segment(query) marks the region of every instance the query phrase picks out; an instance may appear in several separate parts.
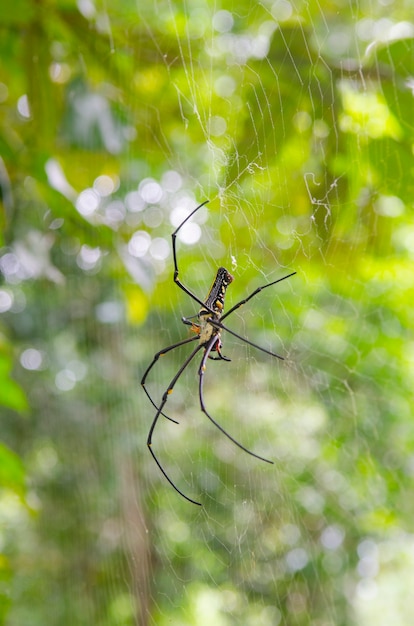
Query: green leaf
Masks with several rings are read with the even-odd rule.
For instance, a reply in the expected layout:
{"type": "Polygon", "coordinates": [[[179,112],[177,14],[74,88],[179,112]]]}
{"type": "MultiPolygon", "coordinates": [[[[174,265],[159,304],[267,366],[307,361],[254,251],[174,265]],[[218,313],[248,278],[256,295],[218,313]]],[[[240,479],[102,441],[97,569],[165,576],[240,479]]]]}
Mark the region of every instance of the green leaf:
{"type": "Polygon", "coordinates": [[[19,412],[25,412],[28,408],[28,403],[25,393],[18,383],[15,382],[10,376],[12,365],[12,358],[6,345],[0,343],[0,405],[19,412]]]}
{"type": "Polygon", "coordinates": [[[0,486],[8,488],[20,494],[22,494],[25,490],[25,473],[23,463],[17,454],[9,449],[4,444],[0,442],[0,486]]]}

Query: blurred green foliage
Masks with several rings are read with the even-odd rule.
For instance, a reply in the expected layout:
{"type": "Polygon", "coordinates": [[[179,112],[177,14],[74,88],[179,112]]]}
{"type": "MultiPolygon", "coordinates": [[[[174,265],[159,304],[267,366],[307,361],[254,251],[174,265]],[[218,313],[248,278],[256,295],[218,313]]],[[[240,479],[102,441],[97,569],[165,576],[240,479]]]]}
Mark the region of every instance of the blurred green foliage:
{"type": "MultiPolygon", "coordinates": [[[[350,2],[266,3],[158,3],[18,0],[3,8],[0,29],[0,189],[1,193],[0,320],[0,621],[5,624],[187,625],[336,626],[368,623],[410,625],[414,612],[399,600],[412,577],[414,436],[412,427],[413,347],[413,129],[414,26],[409,6],[350,2]],[[226,335],[224,351],[233,362],[209,362],[204,393],[210,412],[243,444],[276,461],[271,467],[247,457],[204,420],[198,406],[196,366],[185,372],[167,405],[180,426],[160,419],[153,439],[158,455],[178,486],[204,504],[201,510],[180,499],[163,478],[145,447],[153,409],[139,386],[141,377],[156,351],[187,336],[179,318],[197,313],[197,306],[173,284],[170,235],[181,219],[176,209],[191,209],[208,197],[211,203],[193,220],[201,227],[195,245],[178,244],[181,280],[203,297],[218,264],[224,264],[236,277],[228,292],[228,308],[259,286],[297,269],[298,275],[262,293],[228,320],[232,329],[287,357],[282,364],[226,335]]],[[[188,353],[183,347],[163,357],[152,372],[149,387],[156,403],[188,353]]]]}

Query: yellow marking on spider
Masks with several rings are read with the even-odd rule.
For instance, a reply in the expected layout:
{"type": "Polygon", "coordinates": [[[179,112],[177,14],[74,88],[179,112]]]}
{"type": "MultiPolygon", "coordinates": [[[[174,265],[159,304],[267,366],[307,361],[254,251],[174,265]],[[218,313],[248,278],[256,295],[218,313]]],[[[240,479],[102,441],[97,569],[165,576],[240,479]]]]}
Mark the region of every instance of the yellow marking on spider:
{"type": "Polygon", "coordinates": [[[171,388],[167,390],[167,394],[171,394],[173,391],[173,389],[171,388]]]}

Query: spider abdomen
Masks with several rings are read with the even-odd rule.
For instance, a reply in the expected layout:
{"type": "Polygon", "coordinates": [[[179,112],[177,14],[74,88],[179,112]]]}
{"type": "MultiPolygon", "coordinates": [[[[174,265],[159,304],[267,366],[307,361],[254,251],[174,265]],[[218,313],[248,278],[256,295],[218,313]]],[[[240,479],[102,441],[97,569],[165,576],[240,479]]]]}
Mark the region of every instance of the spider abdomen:
{"type": "MultiPolygon", "coordinates": [[[[212,284],[205,300],[205,304],[209,311],[214,311],[220,318],[223,311],[226,292],[228,286],[233,280],[233,276],[223,267],[218,268],[216,276],[212,284]]],[[[207,311],[200,309],[199,315],[207,311]]]]}
{"type": "Polygon", "coordinates": [[[224,267],[220,267],[217,271],[216,276],[212,284],[205,300],[205,304],[206,308],[200,308],[198,315],[200,330],[199,328],[200,345],[207,344],[214,335],[218,337],[216,347],[221,346],[220,335],[220,329],[213,325],[210,321],[219,321],[223,313],[225,300],[226,291],[229,284],[233,281],[233,277],[224,267]]]}

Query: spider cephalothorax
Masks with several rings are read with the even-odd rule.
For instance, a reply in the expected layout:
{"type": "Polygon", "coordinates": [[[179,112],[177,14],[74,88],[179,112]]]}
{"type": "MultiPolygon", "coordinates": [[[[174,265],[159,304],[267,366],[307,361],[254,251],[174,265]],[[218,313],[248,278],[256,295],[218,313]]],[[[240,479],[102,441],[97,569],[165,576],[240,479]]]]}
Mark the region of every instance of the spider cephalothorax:
{"type": "Polygon", "coordinates": [[[204,375],[208,358],[216,360],[231,361],[221,354],[222,345],[221,334],[223,330],[234,336],[238,339],[273,357],[283,360],[283,357],[252,342],[246,338],[236,333],[223,324],[223,320],[263,290],[292,276],[294,272],[258,288],[245,298],[235,304],[227,313],[223,313],[227,287],[233,280],[232,275],[223,267],[218,268],[216,276],[204,302],[180,281],[176,248],[176,240],[177,234],[182,227],[207,201],[194,209],[177,228],[172,235],[173,260],[174,264],[174,282],[194,301],[201,306],[197,315],[190,318],[182,318],[183,323],[189,326],[195,334],[156,353],[141,379],[141,384],[150,401],[156,410],[156,414],[152,421],[147,440],[147,445],[154,459],[162,473],[174,489],[183,497],[190,502],[199,505],[201,504],[185,495],[175,484],[162,465],[152,448],[152,439],[154,430],[161,415],[170,420],[176,422],[163,412],[169,396],[178,380],[186,368],[200,350],[204,350],[198,370],[199,384],[198,382],[200,409],[216,427],[236,445],[250,455],[268,463],[273,462],[249,450],[228,433],[208,412],[205,406],[203,394],[203,387],[204,375]],[[165,391],[159,405],[153,400],[146,387],[146,380],[149,373],[160,357],[168,352],[198,339],[198,344],[184,361],[165,391]],[[212,353],[218,354],[213,358],[212,353]],[[193,321],[196,317],[197,322],[193,321]]]}

